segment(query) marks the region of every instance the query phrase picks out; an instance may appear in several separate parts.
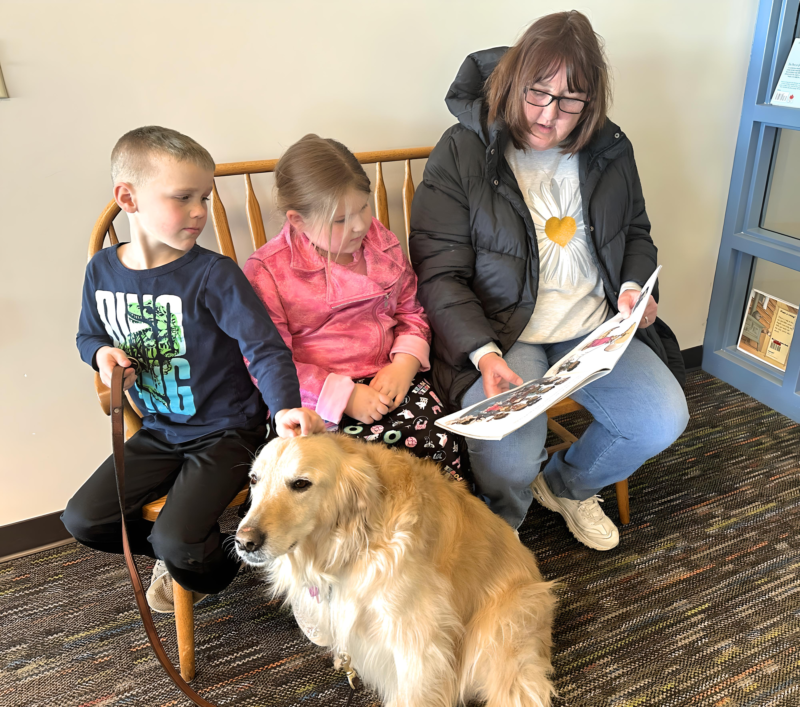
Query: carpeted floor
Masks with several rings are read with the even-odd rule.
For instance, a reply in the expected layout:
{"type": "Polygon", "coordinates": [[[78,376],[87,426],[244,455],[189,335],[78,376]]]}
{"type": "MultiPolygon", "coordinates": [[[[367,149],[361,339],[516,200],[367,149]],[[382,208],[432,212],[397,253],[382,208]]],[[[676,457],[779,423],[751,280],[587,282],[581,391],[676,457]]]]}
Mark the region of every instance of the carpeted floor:
{"type": "MultiPolygon", "coordinates": [[[[700,705],[719,707],[800,706],[800,426],[714,378],[699,372],[691,374],[686,391],[692,416],[689,428],[675,445],[640,469],[630,480],[632,523],[623,529],[620,547],[606,554],[588,550],[572,538],[560,517],[534,505],[521,532],[522,541],[535,552],[545,576],[563,581],[560,609],[555,627],[554,667],[560,707],[612,707],[700,705]]],[[[171,684],[151,653],[137,615],[121,558],[69,545],[0,565],[0,706],[24,707],[181,706],[189,704],[171,684]]],[[[349,690],[341,673],[333,673],[329,658],[305,640],[290,617],[267,599],[258,574],[245,572],[228,590],[199,604],[196,617],[198,674],[194,684],[204,697],[222,706],[345,705],[349,690]]],[[[172,656],[176,656],[172,618],[161,615],[156,621],[172,656]]],[[[352,705],[378,705],[374,694],[357,692],[352,705]]],[[[564,424],[575,431],[587,423],[577,414],[564,424]]],[[[612,492],[605,500],[608,514],[618,519],[612,492]]],[[[145,575],[152,563],[143,560],[141,567],[145,575]]]]}

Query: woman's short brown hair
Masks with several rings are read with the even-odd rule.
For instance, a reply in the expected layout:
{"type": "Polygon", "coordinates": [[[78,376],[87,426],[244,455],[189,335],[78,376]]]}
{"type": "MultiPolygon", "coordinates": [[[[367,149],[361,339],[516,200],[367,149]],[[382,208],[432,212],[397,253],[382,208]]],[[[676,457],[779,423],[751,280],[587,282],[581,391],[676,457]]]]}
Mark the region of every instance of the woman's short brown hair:
{"type": "Polygon", "coordinates": [[[548,15],[539,19],[528,28],[518,42],[505,53],[487,81],[484,89],[488,111],[489,125],[499,119],[509,130],[514,146],[518,149],[527,149],[530,129],[525,114],[524,92],[527,87],[553,76],[561,67],[565,66],[569,92],[584,92],[589,99],[575,128],[560,145],[565,153],[575,154],[587,145],[592,136],[604,123],[611,97],[607,63],[603,52],[602,39],[594,31],[587,17],[575,10],[548,15]]]}

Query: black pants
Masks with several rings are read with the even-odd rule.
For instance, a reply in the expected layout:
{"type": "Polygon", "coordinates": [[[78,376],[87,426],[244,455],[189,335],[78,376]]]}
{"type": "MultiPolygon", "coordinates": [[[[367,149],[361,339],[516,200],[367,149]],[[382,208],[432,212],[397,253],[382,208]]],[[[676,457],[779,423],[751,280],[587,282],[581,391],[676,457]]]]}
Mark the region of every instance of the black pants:
{"type": "MultiPolygon", "coordinates": [[[[143,428],[125,443],[126,487],[126,516],[132,553],[163,560],[171,576],[185,589],[207,594],[220,592],[235,579],[240,563],[233,555],[233,548],[222,548],[227,535],[220,531],[218,520],[224,510],[246,483],[251,463],[258,448],[266,442],[267,427],[263,425],[253,430],[226,430],[206,435],[193,441],[176,444],[161,442],[143,428]],[[167,500],[155,523],[142,520],[142,507],[167,494],[167,500]]],[[[68,531],[81,543],[91,548],[107,552],[122,553],[120,514],[112,455],[103,463],[69,501],[61,518],[68,531]]]]}
{"type": "MultiPolygon", "coordinates": [[[[474,485],[465,438],[434,426],[436,421],[447,414],[441,401],[433,389],[428,373],[417,373],[403,402],[394,410],[388,413],[377,423],[367,425],[344,414],[337,431],[372,442],[378,442],[390,447],[404,449],[417,457],[431,459],[439,464],[443,472],[458,481],[466,481],[471,490],[474,485]]],[[[368,385],[372,378],[355,381],[368,385]]]]}

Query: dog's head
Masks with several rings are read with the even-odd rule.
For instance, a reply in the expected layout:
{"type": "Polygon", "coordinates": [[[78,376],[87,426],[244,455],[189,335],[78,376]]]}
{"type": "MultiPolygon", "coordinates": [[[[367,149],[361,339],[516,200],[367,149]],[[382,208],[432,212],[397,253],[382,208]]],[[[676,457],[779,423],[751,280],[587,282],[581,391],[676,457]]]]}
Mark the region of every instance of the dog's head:
{"type": "Polygon", "coordinates": [[[370,525],[370,511],[376,507],[379,483],[364,444],[336,434],[326,434],[275,440],[264,448],[253,463],[251,474],[252,505],[239,527],[235,538],[237,553],[247,564],[262,565],[307,543],[327,547],[328,565],[336,559],[341,560],[365,541],[370,525]]]}

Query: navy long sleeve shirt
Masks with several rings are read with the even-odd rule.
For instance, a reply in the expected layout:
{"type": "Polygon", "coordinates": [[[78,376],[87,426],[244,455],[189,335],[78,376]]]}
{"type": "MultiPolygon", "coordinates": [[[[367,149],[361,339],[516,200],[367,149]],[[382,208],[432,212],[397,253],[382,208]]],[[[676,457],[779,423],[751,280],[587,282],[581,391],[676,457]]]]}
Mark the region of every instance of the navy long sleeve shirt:
{"type": "Polygon", "coordinates": [[[237,264],[229,258],[197,246],[174,262],[148,270],[129,270],[118,260],[117,246],[103,249],[92,258],[86,270],[77,344],[83,360],[96,368],[95,353],[103,346],[119,347],[140,364],[135,386],[129,392],[143,416],[143,427],[162,440],[173,443],[185,442],[219,430],[235,428],[252,429],[266,420],[265,402],[273,412],[301,406],[298,378],[292,357],[264,307],[237,264]],[[250,375],[257,380],[261,395],[252,382],[250,375]],[[242,356],[250,362],[249,373],[242,356]]]}

